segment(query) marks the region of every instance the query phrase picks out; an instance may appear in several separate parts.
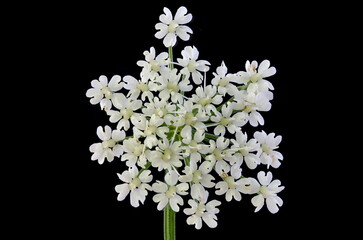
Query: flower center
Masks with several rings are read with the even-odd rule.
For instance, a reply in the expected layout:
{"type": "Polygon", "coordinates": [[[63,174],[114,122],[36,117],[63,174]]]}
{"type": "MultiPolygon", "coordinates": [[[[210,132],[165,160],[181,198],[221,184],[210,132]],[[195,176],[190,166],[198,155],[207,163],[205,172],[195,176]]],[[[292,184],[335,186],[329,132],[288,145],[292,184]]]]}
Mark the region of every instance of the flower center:
{"type": "Polygon", "coordinates": [[[149,62],[151,66],[151,70],[156,71],[154,72],[158,72],[160,70],[160,66],[158,62],[156,60],[152,60],[149,62]]]}
{"type": "Polygon", "coordinates": [[[110,148],[114,147],[116,143],[115,140],[111,139],[107,140],[102,142],[102,146],[104,149],[109,148],[110,148]]]}
{"type": "Polygon", "coordinates": [[[144,83],[140,82],[139,82],[137,86],[138,89],[142,92],[148,91],[149,89],[148,85],[144,83]]]}
{"type": "Polygon", "coordinates": [[[163,108],[157,108],[154,110],[154,114],[155,114],[160,117],[161,117],[165,116],[168,112],[167,109],[163,108]]]}
{"type": "Polygon", "coordinates": [[[151,125],[147,127],[144,132],[145,136],[150,136],[155,134],[157,129],[157,127],[153,125],[151,125]]]}
{"type": "Polygon", "coordinates": [[[133,111],[130,109],[122,109],[120,112],[124,119],[127,120],[133,115],[133,111]]]}
{"type": "Polygon", "coordinates": [[[247,156],[249,153],[249,151],[245,148],[243,148],[239,150],[239,153],[243,156],[247,156]]]}
{"type": "Polygon", "coordinates": [[[162,157],[163,161],[168,162],[171,160],[173,153],[173,151],[169,148],[165,150],[163,155],[162,157]]]}
{"type": "Polygon", "coordinates": [[[215,157],[215,159],[219,161],[219,160],[223,160],[222,151],[220,149],[216,148],[213,153],[215,157]]]}
{"type": "Polygon", "coordinates": [[[268,153],[266,154],[270,154],[272,150],[271,147],[266,144],[262,144],[261,149],[262,147],[263,152],[268,153]]]}
{"type": "Polygon", "coordinates": [[[176,186],[169,186],[169,188],[166,192],[166,194],[165,192],[166,197],[171,198],[175,196],[176,194],[177,189],[176,186]]]}
{"type": "Polygon", "coordinates": [[[209,97],[204,97],[206,98],[202,98],[197,102],[203,106],[205,106],[211,103],[212,101],[213,100],[209,97]]]}
{"type": "Polygon", "coordinates": [[[142,154],[144,146],[143,144],[138,144],[140,145],[135,146],[133,153],[136,157],[138,157],[142,154]]]}
{"type": "Polygon", "coordinates": [[[193,175],[193,180],[191,180],[195,183],[199,183],[202,179],[202,172],[199,170],[198,170],[194,172],[193,175]]]}
{"type": "Polygon", "coordinates": [[[202,217],[203,216],[206,209],[206,206],[203,204],[199,204],[197,210],[195,214],[199,217],[202,217]]]}
{"type": "Polygon", "coordinates": [[[200,150],[198,146],[198,144],[195,140],[191,140],[189,144],[190,151],[191,153],[195,152],[199,152],[197,151],[200,150]]]}
{"type": "Polygon", "coordinates": [[[168,82],[167,86],[167,90],[168,89],[173,92],[177,92],[179,91],[179,87],[176,82],[168,82]]]}
{"type": "Polygon", "coordinates": [[[232,119],[228,118],[222,117],[220,123],[221,125],[226,126],[230,124],[231,120],[232,119]]]}
{"type": "Polygon", "coordinates": [[[187,66],[187,67],[189,71],[189,72],[193,72],[197,69],[196,68],[199,64],[194,60],[190,60],[187,66]]]}
{"type": "Polygon", "coordinates": [[[222,78],[219,82],[219,85],[223,87],[225,87],[228,83],[229,85],[229,79],[225,77],[226,78],[222,78]]]}
{"type": "Polygon", "coordinates": [[[109,87],[105,87],[101,89],[101,91],[107,99],[111,99],[112,97],[112,92],[111,92],[109,87]]]}
{"type": "Polygon", "coordinates": [[[169,25],[168,28],[168,32],[172,33],[176,32],[176,28],[180,25],[174,20],[172,20],[169,25]]]}
{"type": "Polygon", "coordinates": [[[192,112],[187,112],[189,113],[186,113],[185,117],[185,121],[186,125],[192,125],[196,123],[197,121],[197,119],[192,112]]]}
{"type": "Polygon", "coordinates": [[[132,190],[140,186],[141,184],[141,182],[139,178],[135,177],[129,184],[129,186],[128,186],[130,190],[132,190]]]}
{"type": "Polygon", "coordinates": [[[257,73],[255,73],[250,77],[250,81],[255,82],[256,82],[262,79],[261,75],[257,73]]]}
{"type": "Polygon", "coordinates": [[[260,191],[264,198],[267,198],[268,196],[272,195],[271,191],[269,190],[267,186],[261,186],[260,189],[260,191]]]}
{"type": "Polygon", "coordinates": [[[236,185],[236,184],[233,177],[229,176],[228,177],[224,179],[227,183],[229,188],[231,189],[235,189],[236,185]]]}

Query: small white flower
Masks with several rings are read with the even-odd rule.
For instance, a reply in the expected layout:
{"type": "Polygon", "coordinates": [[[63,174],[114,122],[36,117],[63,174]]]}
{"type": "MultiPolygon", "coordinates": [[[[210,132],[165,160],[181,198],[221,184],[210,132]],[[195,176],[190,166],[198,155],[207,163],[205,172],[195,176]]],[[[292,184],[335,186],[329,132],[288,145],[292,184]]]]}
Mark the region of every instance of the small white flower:
{"type": "Polygon", "coordinates": [[[243,110],[243,113],[247,114],[247,118],[250,124],[255,127],[259,125],[264,125],[264,120],[262,116],[258,111],[269,111],[271,108],[271,104],[267,96],[266,92],[253,91],[254,85],[250,84],[247,90],[243,90],[238,92],[235,96],[234,103],[232,103],[234,110],[243,110]]]}
{"type": "Polygon", "coordinates": [[[233,74],[227,74],[228,70],[224,62],[222,62],[221,66],[217,67],[216,72],[218,73],[213,73],[214,77],[211,82],[213,85],[218,87],[218,93],[222,94],[224,97],[227,92],[230,96],[234,96],[238,90],[238,89],[233,83],[243,84],[243,79],[233,74]]]}
{"type": "Polygon", "coordinates": [[[148,194],[147,190],[151,191],[152,189],[149,184],[152,180],[153,176],[149,174],[152,172],[149,170],[144,170],[139,174],[139,169],[135,166],[125,171],[121,174],[117,174],[120,180],[126,183],[118,185],[114,189],[118,194],[117,201],[123,201],[130,192],[130,202],[133,207],[138,207],[140,201],[143,205],[148,194]]]}
{"type": "Polygon", "coordinates": [[[159,74],[159,73],[166,69],[169,63],[168,57],[169,59],[169,57],[168,53],[164,52],[161,53],[157,56],[156,57],[155,48],[151,46],[150,51],[144,51],[145,61],[143,60],[138,61],[137,64],[138,66],[143,67],[141,74],[142,78],[146,79],[147,80],[153,80],[160,75],[159,74]]]}
{"type": "Polygon", "coordinates": [[[218,189],[220,189],[215,192],[217,195],[221,195],[225,194],[226,201],[230,202],[233,198],[238,201],[241,201],[242,197],[241,193],[245,193],[245,189],[244,188],[246,183],[244,179],[240,179],[241,177],[241,173],[242,169],[236,164],[232,166],[231,171],[231,176],[227,175],[226,173],[222,173],[221,176],[223,179],[223,181],[218,182],[215,187],[218,189]]]}
{"type": "Polygon", "coordinates": [[[125,152],[121,157],[121,161],[126,161],[126,166],[131,167],[135,166],[136,162],[137,163],[143,168],[146,162],[143,156],[145,150],[145,146],[138,139],[134,138],[130,138],[123,141],[123,148],[125,152]],[[139,158],[142,160],[138,162],[139,158]]]}
{"type": "Polygon", "coordinates": [[[284,186],[280,186],[281,184],[280,180],[276,180],[272,181],[272,173],[270,172],[266,173],[262,171],[260,171],[257,176],[259,181],[261,184],[259,190],[259,194],[255,196],[251,199],[252,204],[256,207],[255,212],[258,212],[263,206],[266,198],[266,203],[268,210],[272,213],[276,213],[283,204],[283,200],[279,197],[278,198],[277,193],[281,192],[284,188],[284,186]]]}
{"type": "Polygon", "coordinates": [[[94,105],[100,103],[102,111],[103,109],[107,111],[111,108],[112,104],[111,105],[111,100],[113,97],[113,93],[117,92],[117,91],[121,90],[124,85],[124,83],[119,81],[121,81],[121,76],[117,75],[113,76],[109,83],[107,77],[103,75],[99,76],[99,80],[95,80],[91,81],[91,85],[93,88],[87,90],[86,95],[87,97],[91,98],[90,103],[94,105]]]}
{"type": "Polygon", "coordinates": [[[212,140],[209,141],[210,145],[209,146],[209,150],[210,154],[204,159],[209,160],[215,163],[215,168],[216,172],[220,175],[224,173],[228,173],[230,170],[230,164],[225,161],[231,162],[234,161],[234,156],[231,155],[234,151],[228,148],[230,142],[229,139],[227,139],[223,137],[218,137],[216,141],[212,140]]]}
{"type": "Polygon", "coordinates": [[[123,147],[117,143],[125,138],[125,131],[115,130],[112,131],[110,127],[105,125],[104,130],[100,125],[97,129],[97,134],[99,138],[104,142],[100,143],[96,143],[91,145],[89,149],[93,154],[91,158],[91,160],[98,160],[98,163],[101,164],[104,162],[105,158],[110,162],[113,161],[114,157],[118,157],[123,154],[123,147]]]}
{"type": "Polygon", "coordinates": [[[131,117],[131,121],[134,125],[133,129],[134,137],[138,138],[141,137],[145,137],[144,143],[146,147],[151,148],[157,145],[158,144],[158,140],[157,136],[161,138],[166,138],[166,134],[169,130],[169,128],[161,125],[165,122],[164,121],[163,119],[154,114],[153,114],[148,121],[144,115],[139,115],[131,117]]]}
{"type": "Polygon", "coordinates": [[[263,60],[259,66],[258,65],[257,61],[252,61],[252,63],[249,62],[251,61],[246,61],[245,67],[246,71],[246,72],[242,71],[236,74],[242,77],[243,81],[243,82],[248,83],[246,82],[258,83],[259,87],[261,88],[260,91],[266,91],[269,89],[273,90],[273,87],[271,83],[264,79],[264,78],[269,77],[275,74],[276,72],[276,68],[274,67],[270,67],[270,61],[268,60],[263,60]]]}
{"type": "Polygon", "coordinates": [[[181,73],[177,73],[177,69],[170,70],[170,69],[164,72],[158,77],[154,80],[156,81],[152,83],[151,90],[154,91],[160,91],[159,96],[159,97],[164,100],[168,100],[171,96],[171,101],[174,103],[178,102],[181,103],[183,102],[183,96],[180,92],[187,92],[192,90],[192,85],[190,85],[190,81],[187,79],[180,81],[181,77],[181,73]]]}
{"type": "Polygon", "coordinates": [[[163,43],[166,47],[171,47],[175,45],[177,40],[177,36],[181,38],[181,39],[185,41],[189,40],[190,36],[193,32],[189,27],[184,25],[190,22],[192,18],[192,14],[187,14],[187,9],[184,7],[180,7],[177,11],[174,18],[171,12],[168,8],[164,7],[164,14],[160,15],[159,20],[162,22],[156,24],[155,27],[156,30],[159,30],[155,35],[156,38],[160,39],[164,38],[163,43]]]}
{"type": "Polygon", "coordinates": [[[188,195],[187,190],[189,189],[189,185],[187,183],[183,183],[177,184],[178,180],[178,175],[175,171],[171,171],[166,174],[165,179],[166,183],[159,181],[152,185],[153,191],[157,193],[153,198],[154,202],[158,203],[157,209],[160,211],[164,209],[168,202],[173,211],[179,212],[179,205],[184,205],[184,200],[178,195],[188,195]]]}
{"type": "Polygon", "coordinates": [[[241,130],[241,127],[245,125],[247,123],[248,119],[248,115],[244,112],[240,112],[236,113],[232,116],[234,110],[232,104],[226,104],[222,106],[221,113],[219,112],[215,112],[216,115],[212,116],[211,115],[211,120],[216,123],[218,124],[214,129],[214,134],[224,136],[227,128],[228,132],[232,134],[241,130]]]}
{"type": "Polygon", "coordinates": [[[153,167],[158,168],[158,172],[166,168],[169,172],[170,171],[175,167],[181,167],[182,165],[181,158],[182,160],[181,151],[181,143],[182,142],[178,141],[171,143],[169,143],[169,139],[165,138],[162,140],[157,141],[157,146],[158,146],[157,150],[153,151],[148,150],[145,154],[146,154],[147,158],[151,163],[153,167]]]}
{"type": "Polygon", "coordinates": [[[186,168],[182,171],[185,175],[180,176],[179,179],[182,182],[192,182],[195,184],[200,184],[205,187],[210,188],[214,187],[215,183],[211,181],[215,179],[210,173],[212,169],[211,165],[208,161],[204,161],[198,168],[197,161],[193,160],[190,160],[190,165],[184,167],[186,168]]]}
{"type": "MultiPolygon", "coordinates": [[[[142,111],[144,115],[150,117],[154,114],[161,118],[162,118],[166,116],[168,113],[175,112],[176,107],[175,104],[169,102],[164,99],[160,99],[157,97],[154,98],[149,100],[150,102],[143,103],[145,108],[142,108],[142,111]]],[[[165,118],[164,118],[165,122],[167,122],[165,118]]]]}
{"type": "Polygon", "coordinates": [[[247,167],[251,169],[255,169],[260,162],[260,160],[257,154],[251,152],[256,152],[259,148],[259,146],[256,139],[251,139],[247,141],[247,134],[245,134],[241,132],[237,132],[235,136],[237,138],[235,139],[231,139],[231,140],[233,144],[232,149],[236,149],[236,153],[234,154],[235,158],[237,164],[240,165],[244,162],[246,163],[247,167]]]}
{"type": "Polygon", "coordinates": [[[210,63],[208,61],[202,60],[197,60],[199,56],[199,52],[196,47],[194,47],[188,46],[183,49],[181,53],[183,57],[184,58],[178,58],[177,60],[180,66],[184,67],[183,68],[180,72],[185,75],[185,79],[189,79],[190,75],[192,75],[192,78],[195,84],[201,84],[203,79],[203,75],[200,73],[209,71],[209,67],[210,63]]]}
{"type": "Polygon", "coordinates": [[[188,203],[192,208],[185,208],[183,212],[187,215],[192,215],[187,218],[187,225],[195,225],[195,229],[201,229],[204,220],[208,227],[213,228],[217,227],[217,218],[216,214],[220,212],[217,206],[221,205],[221,201],[213,200],[207,203],[209,192],[201,190],[198,195],[192,194],[193,199],[189,199],[188,203]]]}
{"type": "Polygon", "coordinates": [[[223,100],[222,95],[217,94],[217,89],[215,86],[209,85],[204,88],[200,87],[199,87],[195,90],[196,94],[193,94],[192,98],[191,98],[194,103],[196,103],[196,105],[200,106],[201,110],[207,114],[207,115],[211,115],[211,111],[216,112],[218,112],[215,106],[221,104],[223,100]]]}
{"type": "Polygon", "coordinates": [[[167,116],[171,120],[169,125],[172,125],[171,122],[173,122],[173,125],[181,126],[184,126],[182,131],[181,134],[184,138],[189,138],[187,139],[191,140],[192,132],[192,127],[196,129],[198,132],[203,133],[206,131],[206,127],[203,121],[207,121],[209,117],[201,110],[201,106],[193,104],[192,100],[188,100],[183,102],[183,104],[178,104],[178,117],[167,116]]]}
{"type": "Polygon", "coordinates": [[[283,160],[283,156],[280,152],[276,151],[275,151],[283,138],[280,135],[275,137],[275,133],[271,133],[267,135],[264,131],[260,131],[262,132],[255,132],[254,134],[254,138],[259,142],[257,143],[261,146],[257,153],[261,160],[261,163],[266,164],[268,169],[270,165],[271,166],[275,168],[278,168],[281,164],[282,163],[278,160],[283,160]]]}
{"type": "Polygon", "coordinates": [[[150,99],[153,99],[153,95],[149,89],[149,83],[148,81],[141,78],[141,80],[138,80],[131,76],[127,75],[128,76],[124,76],[123,80],[126,84],[124,86],[125,89],[129,90],[127,97],[129,97],[134,100],[138,98],[140,95],[141,93],[141,98],[144,102],[147,96],[149,100],[150,99]]]}
{"type": "Polygon", "coordinates": [[[183,131],[189,126],[185,126],[181,132],[182,140],[182,142],[187,145],[182,147],[185,151],[184,155],[189,157],[191,161],[193,161],[197,162],[201,161],[201,154],[205,154],[209,153],[210,149],[206,145],[202,143],[205,137],[203,132],[196,131],[192,137],[192,135],[188,136],[191,131],[183,131]]]}
{"type": "Polygon", "coordinates": [[[114,95],[113,102],[112,100],[113,104],[119,111],[113,110],[108,111],[108,113],[107,113],[110,117],[109,122],[114,123],[118,122],[117,129],[122,129],[128,130],[130,127],[130,118],[134,116],[135,115],[140,115],[137,113],[135,113],[135,111],[141,108],[142,104],[141,100],[134,100],[130,98],[127,98],[124,94],[120,93],[115,93],[114,95]]]}

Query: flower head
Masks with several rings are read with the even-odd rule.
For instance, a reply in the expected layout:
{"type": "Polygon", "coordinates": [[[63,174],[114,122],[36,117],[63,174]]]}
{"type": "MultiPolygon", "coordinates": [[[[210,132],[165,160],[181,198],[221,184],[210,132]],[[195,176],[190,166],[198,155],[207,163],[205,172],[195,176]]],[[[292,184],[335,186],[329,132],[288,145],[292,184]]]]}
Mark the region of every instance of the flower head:
{"type": "Polygon", "coordinates": [[[281,186],[281,181],[277,180],[272,181],[272,173],[270,172],[266,173],[262,171],[260,171],[257,176],[260,183],[259,186],[258,195],[254,196],[251,201],[252,201],[252,204],[256,207],[255,212],[258,212],[263,206],[266,198],[266,203],[268,210],[272,213],[276,213],[282,205],[283,204],[283,200],[279,197],[278,198],[277,193],[281,192],[284,188],[285,187],[281,186]]]}
{"type": "Polygon", "coordinates": [[[159,30],[155,35],[156,38],[160,39],[164,38],[163,43],[166,47],[171,47],[175,45],[178,37],[185,41],[189,40],[190,36],[193,32],[189,27],[184,25],[188,23],[192,20],[192,15],[187,13],[187,9],[184,7],[180,7],[177,11],[174,17],[171,12],[168,8],[164,7],[164,14],[160,15],[159,20],[162,22],[156,24],[155,27],[156,30],[159,30]]]}
{"type": "Polygon", "coordinates": [[[152,181],[152,175],[150,175],[151,171],[150,170],[146,170],[140,173],[137,167],[135,165],[121,174],[117,174],[120,180],[126,183],[118,185],[115,188],[116,192],[119,193],[117,199],[119,201],[123,201],[131,191],[130,198],[130,202],[133,207],[138,207],[140,202],[143,204],[148,194],[147,190],[152,190],[151,186],[148,183],[152,181]]]}

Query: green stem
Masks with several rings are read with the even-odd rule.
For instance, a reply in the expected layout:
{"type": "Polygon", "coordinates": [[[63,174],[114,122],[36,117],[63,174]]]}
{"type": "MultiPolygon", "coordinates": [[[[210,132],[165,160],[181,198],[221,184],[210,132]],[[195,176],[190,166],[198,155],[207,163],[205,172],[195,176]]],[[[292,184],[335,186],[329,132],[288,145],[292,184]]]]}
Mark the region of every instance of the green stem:
{"type": "Polygon", "coordinates": [[[170,204],[166,204],[168,205],[164,208],[164,240],[174,240],[176,239],[175,230],[175,212],[171,209],[170,204]]]}
{"type": "Polygon", "coordinates": [[[169,47],[168,50],[170,63],[169,66],[170,69],[174,69],[174,66],[172,62],[173,62],[173,48],[171,47],[169,47]]]}

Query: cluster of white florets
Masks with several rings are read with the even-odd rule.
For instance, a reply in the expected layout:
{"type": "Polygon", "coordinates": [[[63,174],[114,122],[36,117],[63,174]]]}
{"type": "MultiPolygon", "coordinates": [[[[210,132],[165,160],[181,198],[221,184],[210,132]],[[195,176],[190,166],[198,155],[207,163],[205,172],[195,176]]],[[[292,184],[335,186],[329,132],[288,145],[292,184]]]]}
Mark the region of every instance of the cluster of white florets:
{"type": "Polygon", "coordinates": [[[200,229],[203,221],[211,228],[216,227],[220,201],[208,199],[210,192],[224,196],[227,201],[241,201],[243,194],[253,195],[251,201],[257,212],[262,208],[265,202],[269,211],[276,214],[283,202],[277,195],[284,188],[278,180],[272,180],[271,172],[258,171],[257,178],[242,175],[242,168],[256,169],[260,165],[275,168],[279,167],[283,158],[282,154],[276,150],[281,142],[281,136],[257,130],[250,139],[242,129],[247,123],[254,127],[265,124],[261,112],[270,111],[273,86],[266,78],[275,74],[276,70],[267,59],[259,64],[255,61],[247,61],[244,70],[230,74],[224,62],[215,70],[209,85],[206,78],[210,69],[208,61],[199,59],[198,48],[188,45],[181,53],[181,57],[174,62],[172,58],[172,49],[178,37],[184,41],[189,40],[192,30],[184,25],[191,21],[192,17],[185,7],[180,7],[174,17],[169,9],[165,8],[159,23],[155,26],[158,31],[155,36],[163,41],[169,52],[156,53],[154,46],[144,52],[145,60],[136,62],[142,69],[139,79],[128,75],[123,77],[117,75],[108,80],[105,75],[91,82],[92,87],[86,94],[92,104],[99,104],[109,117],[109,121],[115,124],[115,130],[109,126],[97,127],[97,135],[102,141],[91,145],[90,150],[93,154],[91,158],[101,164],[106,160],[110,162],[119,157],[127,165],[127,170],[118,175],[123,183],[115,187],[120,202],[130,195],[131,206],[138,207],[151,193],[158,210],[162,210],[169,204],[173,211],[179,212],[181,206],[185,206],[185,198],[190,206],[183,211],[188,217],[186,222],[200,229]],[[152,174],[156,171],[163,171],[164,179],[155,179],[152,174]]]}

